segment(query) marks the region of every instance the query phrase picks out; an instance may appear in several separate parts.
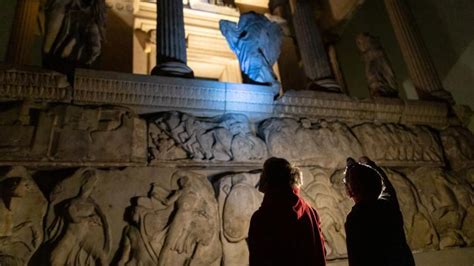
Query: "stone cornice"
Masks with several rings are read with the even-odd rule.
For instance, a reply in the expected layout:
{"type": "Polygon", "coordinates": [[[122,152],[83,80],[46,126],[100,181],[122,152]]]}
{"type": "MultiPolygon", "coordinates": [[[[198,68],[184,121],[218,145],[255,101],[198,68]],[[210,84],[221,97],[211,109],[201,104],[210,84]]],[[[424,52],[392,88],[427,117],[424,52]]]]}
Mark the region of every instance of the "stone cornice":
{"type": "Polygon", "coordinates": [[[6,101],[27,100],[51,102],[71,102],[72,90],[66,76],[56,72],[30,67],[16,67],[0,65],[0,101],[6,101]]]}
{"type": "Polygon", "coordinates": [[[276,88],[246,84],[230,83],[193,79],[185,79],[80,69],[76,70],[73,88],[69,86],[64,75],[40,69],[19,69],[3,66],[0,70],[0,101],[11,101],[29,99],[50,102],[68,102],[80,104],[127,106],[139,114],[144,114],[162,111],[177,110],[199,116],[209,116],[230,113],[244,113],[254,122],[271,117],[305,117],[315,119],[339,120],[355,124],[364,122],[387,123],[397,123],[413,125],[426,125],[437,128],[448,127],[448,109],[445,104],[434,102],[381,98],[361,100],[342,94],[307,91],[289,91],[282,97],[274,101],[274,97],[277,93],[276,88]]]}

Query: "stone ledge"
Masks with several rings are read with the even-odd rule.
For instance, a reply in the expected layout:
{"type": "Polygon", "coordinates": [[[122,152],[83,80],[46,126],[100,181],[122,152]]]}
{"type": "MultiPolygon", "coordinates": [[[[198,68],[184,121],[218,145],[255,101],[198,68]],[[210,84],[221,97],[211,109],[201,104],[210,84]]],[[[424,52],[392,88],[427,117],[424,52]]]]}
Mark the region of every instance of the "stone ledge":
{"type": "Polygon", "coordinates": [[[72,95],[72,89],[65,75],[55,72],[46,70],[39,68],[23,66],[19,67],[15,67],[6,65],[0,65],[0,101],[6,101],[27,100],[53,102],[70,102],[72,95]]]}
{"type": "Polygon", "coordinates": [[[262,113],[271,114],[273,109],[273,98],[276,92],[269,87],[245,84],[238,84],[192,79],[173,78],[169,77],[140,75],[78,69],[75,76],[74,93],[74,103],[81,104],[110,104],[126,106],[141,114],[151,113],[160,111],[175,110],[201,115],[218,115],[231,112],[241,112],[246,113],[251,117],[258,116],[262,113]]]}
{"type": "Polygon", "coordinates": [[[407,124],[429,125],[438,128],[442,128],[448,126],[448,109],[446,105],[441,103],[411,100],[406,100],[386,98],[366,99],[356,99],[343,94],[308,91],[289,91],[275,103],[275,114],[299,117],[308,117],[330,119],[336,119],[341,121],[354,122],[398,123],[407,124]]]}
{"type": "Polygon", "coordinates": [[[140,114],[146,114],[164,111],[177,110],[199,116],[214,116],[229,113],[244,113],[253,122],[272,117],[306,117],[316,119],[338,120],[351,123],[371,122],[380,123],[396,123],[412,125],[426,125],[436,128],[448,127],[448,107],[443,103],[385,98],[367,99],[361,100],[342,94],[307,91],[290,91],[274,102],[274,97],[277,93],[276,88],[247,84],[228,83],[193,79],[186,79],[81,69],[77,69],[73,87],[69,86],[64,75],[38,68],[14,68],[10,66],[0,66],[0,101],[32,100],[50,102],[70,102],[76,104],[125,106],[140,114]]]}

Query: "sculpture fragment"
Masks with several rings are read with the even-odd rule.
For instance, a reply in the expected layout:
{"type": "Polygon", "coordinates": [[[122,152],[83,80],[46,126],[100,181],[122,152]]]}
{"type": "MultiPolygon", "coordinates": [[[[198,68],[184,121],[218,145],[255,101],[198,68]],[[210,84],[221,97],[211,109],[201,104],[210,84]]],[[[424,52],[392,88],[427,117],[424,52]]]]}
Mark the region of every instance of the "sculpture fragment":
{"type": "Polygon", "coordinates": [[[196,160],[204,160],[227,161],[233,160],[244,161],[261,160],[265,158],[267,153],[265,144],[261,139],[254,135],[250,127],[249,122],[246,116],[239,114],[227,114],[222,116],[211,118],[200,118],[178,112],[167,112],[159,115],[153,122],[157,127],[151,126],[149,127],[159,133],[150,133],[161,137],[152,138],[152,143],[149,143],[151,150],[156,153],[155,158],[160,158],[174,160],[183,158],[183,149],[186,153],[188,158],[196,160]]]}
{"type": "Polygon", "coordinates": [[[48,0],[45,7],[46,20],[45,24],[45,37],[43,45],[43,65],[48,68],[67,74],[72,75],[75,67],[90,67],[100,54],[105,35],[105,24],[106,6],[104,0],[48,0]]]}
{"type": "Polygon", "coordinates": [[[472,132],[468,129],[463,127],[450,127],[440,132],[442,145],[447,158],[449,162],[451,167],[458,170],[467,168],[474,167],[474,136],[472,132]]]}
{"type": "Polygon", "coordinates": [[[472,227],[473,217],[474,192],[468,182],[462,178],[453,176],[440,168],[426,167],[421,167],[406,173],[407,175],[417,188],[420,195],[421,202],[427,209],[430,217],[439,236],[439,246],[441,249],[458,246],[471,245],[474,243],[472,227]]]}
{"type": "Polygon", "coordinates": [[[361,52],[362,58],[365,64],[365,72],[371,97],[398,97],[398,86],[396,80],[396,78],[390,63],[381,45],[379,40],[375,37],[367,33],[361,33],[356,36],[356,43],[359,50],[361,52]]]}
{"type": "Polygon", "coordinates": [[[420,126],[407,126],[395,124],[378,124],[364,123],[351,128],[357,138],[361,143],[365,154],[375,161],[382,162],[387,162],[403,164],[420,163],[443,164],[443,155],[441,146],[437,137],[428,127],[420,126]]]}
{"type": "Polygon", "coordinates": [[[249,12],[241,15],[238,23],[225,20],[219,22],[221,32],[225,37],[231,49],[236,55],[239,60],[241,69],[244,74],[244,81],[246,77],[251,83],[272,84],[277,84],[278,82],[272,68],[273,64],[277,61],[280,53],[280,48],[282,41],[282,33],[279,25],[269,20],[264,16],[253,12],[249,12]]]}
{"type": "Polygon", "coordinates": [[[256,189],[259,179],[259,174],[241,173],[230,174],[220,178],[214,185],[217,189],[217,198],[219,206],[219,212],[221,220],[221,239],[223,247],[223,261],[224,265],[240,265],[247,264],[249,259],[249,253],[246,238],[247,240],[251,216],[259,207],[263,199],[263,194],[256,189]]]}
{"type": "Polygon", "coordinates": [[[2,168],[0,179],[0,265],[26,265],[33,254],[43,239],[42,224],[42,220],[45,213],[47,204],[46,200],[36,185],[33,179],[25,168],[21,166],[2,168]]]}
{"type": "Polygon", "coordinates": [[[289,118],[271,118],[262,122],[259,127],[259,135],[264,137],[270,155],[285,158],[303,163],[316,163],[322,167],[329,168],[343,167],[347,156],[359,157],[362,153],[361,145],[348,126],[340,122],[329,122],[324,120],[313,122],[307,119],[296,120],[289,118]]]}
{"type": "Polygon", "coordinates": [[[47,240],[43,247],[40,255],[43,263],[54,265],[108,265],[111,246],[111,239],[108,220],[102,209],[97,203],[91,195],[99,181],[98,173],[94,170],[89,168],[78,169],[71,178],[79,181],[81,185],[76,190],[77,194],[70,198],[65,195],[70,193],[69,191],[65,193],[64,189],[70,189],[70,187],[65,188],[60,184],[56,186],[51,195],[50,209],[47,218],[47,240]]]}
{"type": "Polygon", "coordinates": [[[189,172],[177,171],[171,178],[171,191],[157,184],[153,184],[148,196],[138,197],[130,208],[131,219],[123,232],[119,256],[120,256],[119,265],[220,265],[221,245],[219,239],[219,222],[217,214],[217,206],[210,183],[202,176],[189,172]]]}

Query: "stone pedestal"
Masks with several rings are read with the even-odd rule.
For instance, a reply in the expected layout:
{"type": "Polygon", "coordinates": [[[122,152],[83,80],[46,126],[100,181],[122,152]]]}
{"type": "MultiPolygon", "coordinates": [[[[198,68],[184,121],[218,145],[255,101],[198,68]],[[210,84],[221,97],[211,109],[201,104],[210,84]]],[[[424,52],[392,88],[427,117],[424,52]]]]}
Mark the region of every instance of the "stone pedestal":
{"type": "Polygon", "coordinates": [[[20,65],[29,64],[31,60],[31,54],[34,38],[34,29],[39,8],[40,0],[18,0],[16,6],[15,15],[13,23],[13,27],[10,36],[7,53],[6,54],[6,61],[11,64],[20,65]]]}
{"type": "Polygon", "coordinates": [[[443,89],[442,83],[426,48],[413,16],[404,0],[385,0],[386,9],[392,25],[410,76],[413,82],[420,99],[429,100],[441,100],[453,104],[454,100],[449,92],[443,89]]]}
{"type": "Polygon", "coordinates": [[[335,81],[331,72],[331,68],[321,35],[318,28],[313,12],[311,1],[307,0],[300,0],[298,1],[292,1],[292,19],[294,26],[296,38],[303,63],[306,76],[315,84],[317,90],[322,90],[338,92],[340,91],[340,87],[335,81]]]}
{"type": "Polygon", "coordinates": [[[151,75],[156,75],[182,77],[190,78],[194,77],[192,69],[187,66],[186,45],[183,14],[183,3],[179,0],[162,0],[157,2],[157,41],[157,66],[152,71],[151,75]]]}

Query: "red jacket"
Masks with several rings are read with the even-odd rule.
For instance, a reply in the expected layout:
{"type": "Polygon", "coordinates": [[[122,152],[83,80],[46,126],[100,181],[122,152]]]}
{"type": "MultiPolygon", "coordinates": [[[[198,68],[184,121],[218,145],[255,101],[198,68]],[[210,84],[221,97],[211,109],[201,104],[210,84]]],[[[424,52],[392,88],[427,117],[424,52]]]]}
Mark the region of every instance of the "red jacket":
{"type": "Polygon", "coordinates": [[[261,207],[252,215],[250,226],[248,240],[251,266],[274,265],[290,265],[295,266],[304,265],[321,266],[326,265],[325,258],[324,240],[321,233],[319,219],[316,210],[314,209],[300,197],[298,189],[289,189],[276,189],[266,192],[261,207]]]}

